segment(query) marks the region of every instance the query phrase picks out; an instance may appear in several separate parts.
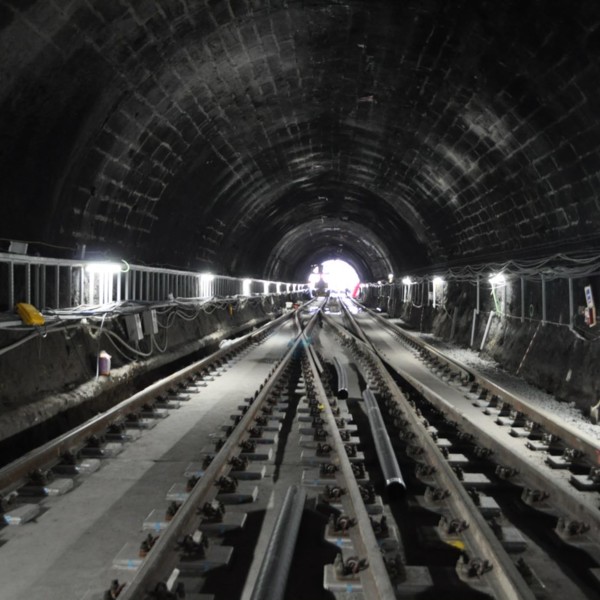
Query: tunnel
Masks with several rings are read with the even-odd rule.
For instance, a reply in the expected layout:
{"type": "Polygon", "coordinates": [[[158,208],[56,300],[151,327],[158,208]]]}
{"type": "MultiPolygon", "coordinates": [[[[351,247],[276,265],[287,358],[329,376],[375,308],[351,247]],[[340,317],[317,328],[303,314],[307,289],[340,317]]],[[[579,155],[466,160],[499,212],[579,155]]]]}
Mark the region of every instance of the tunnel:
{"type": "MultiPolygon", "coordinates": [[[[599,243],[600,122],[596,113],[600,12],[596,2],[534,1],[293,1],[224,0],[205,2],[139,0],[135,2],[3,0],[0,4],[0,194],[3,212],[0,221],[0,309],[9,321],[16,302],[25,299],[50,307],[75,306],[85,300],[84,283],[67,280],[66,270],[22,273],[11,265],[16,252],[46,260],[97,261],[239,278],[248,293],[285,289],[273,282],[305,282],[314,265],[342,259],[357,271],[367,303],[424,331],[431,331],[466,346],[483,348],[504,366],[567,400],[573,396],[583,408],[595,405],[600,386],[591,373],[597,356],[594,301],[599,243]],[[490,285],[489,278],[500,271],[512,279],[507,287],[490,285]],[[490,309],[502,317],[487,324],[481,313],[490,309]],[[41,298],[33,289],[41,277],[46,289],[41,298]],[[542,350],[547,342],[555,351],[549,362],[542,350]],[[520,365],[534,335],[532,353],[520,365]]],[[[48,384],[15,381],[12,351],[5,354],[3,396],[10,405],[15,389],[34,396],[85,381],[91,348],[75,360],[73,381],[48,384]]],[[[158,282],[142,275],[128,284],[131,299],[151,292],[155,300],[187,293],[166,275],[158,282]]],[[[41,362],[51,380],[56,347],[41,362]]],[[[64,359],[75,355],[60,345],[64,359]]],[[[4,332],[8,344],[17,334],[4,332]]]]}
{"type": "Polygon", "coordinates": [[[305,264],[340,247],[359,266],[364,281],[378,280],[391,272],[545,256],[561,252],[590,252],[598,245],[596,176],[599,165],[595,107],[598,45],[598,8],[594,2],[489,2],[299,2],[220,1],[216,2],[6,2],[1,5],[2,73],[1,111],[3,215],[0,236],[5,240],[27,240],[41,254],[114,258],[242,276],[300,279],[305,264]]]}

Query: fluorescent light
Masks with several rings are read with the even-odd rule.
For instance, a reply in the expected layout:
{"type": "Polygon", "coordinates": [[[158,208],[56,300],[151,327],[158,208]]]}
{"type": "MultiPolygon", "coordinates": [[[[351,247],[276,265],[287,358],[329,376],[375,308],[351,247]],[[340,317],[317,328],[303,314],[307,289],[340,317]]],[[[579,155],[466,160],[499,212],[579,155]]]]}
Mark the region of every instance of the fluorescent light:
{"type": "Polygon", "coordinates": [[[402,283],[405,285],[411,285],[412,283],[411,278],[407,276],[402,279],[402,283]]]}
{"type": "Polygon", "coordinates": [[[243,283],[242,292],[244,296],[250,296],[251,294],[251,288],[252,280],[248,278],[243,280],[243,283]]]}
{"type": "Polygon", "coordinates": [[[117,263],[103,262],[98,262],[96,263],[88,263],[85,268],[89,273],[102,274],[112,274],[117,273],[121,271],[121,264],[117,263]]]}
{"type": "Polygon", "coordinates": [[[506,278],[505,277],[502,273],[496,273],[498,274],[493,274],[489,276],[489,280],[492,285],[502,285],[506,282],[506,278]]]}

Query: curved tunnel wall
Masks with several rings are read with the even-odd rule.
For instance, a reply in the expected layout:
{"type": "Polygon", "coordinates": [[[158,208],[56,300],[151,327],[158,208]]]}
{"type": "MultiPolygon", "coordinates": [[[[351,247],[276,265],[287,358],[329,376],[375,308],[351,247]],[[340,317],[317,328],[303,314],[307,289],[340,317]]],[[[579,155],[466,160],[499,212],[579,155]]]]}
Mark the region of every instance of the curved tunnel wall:
{"type": "Polygon", "coordinates": [[[110,254],[138,261],[241,275],[265,275],[265,264],[282,278],[293,278],[317,253],[295,233],[322,218],[347,218],[321,238],[323,256],[340,245],[364,272],[378,277],[382,252],[397,269],[557,252],[598,250],[600,217],[598,191],[600,120],[597,113],[600,66],[600,6],[596,1],[514,0],[501,3],[475,0],[300,2],[229,0],[208,3],[142,0],[132,3],[75,0],[69,3],[5,0],[0,5],[0,195],[4,201],[0,237],[54,245],[67,256],[85,244],[89,253],[110,254]],[[364,245],[348,241],[358,226],[364,226],[364,245]]]}

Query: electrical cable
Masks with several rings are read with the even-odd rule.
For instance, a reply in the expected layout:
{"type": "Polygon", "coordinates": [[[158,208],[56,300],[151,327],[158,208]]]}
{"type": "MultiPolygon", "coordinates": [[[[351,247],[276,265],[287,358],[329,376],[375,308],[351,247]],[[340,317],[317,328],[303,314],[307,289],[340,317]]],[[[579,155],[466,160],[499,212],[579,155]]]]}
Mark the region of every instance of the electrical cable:
{"type": "Polygon", "coordinates": [[[41,246],[64,250],[68,250],[72,252],[76,252],[76,248],[69,247],[37,241],[29,241],[17,240],[6,238],[0,238],[0,241],[11,242],[15,242],[22,243],[30,245],[41,246]]]}
{"type": "Polygon", "coordinates": [[[161,348],[158,342],[154,333],[153,332],[151,336],[152,346],[160,353],[165,353],[168,347],[168,329],[165,329],[165,337],[164,346],[165,347],[161,348]]]}
{"type": "MultiPolygon", "coordinates": [[[[42,336],[41,331],[35,331],[29,335],[0,349],[0,355],[3,355],[13,350],[31,340],[42,336]]],[[[46,330],[46,334],[52,333],[56,333],[73,329],[77,329],[80,327],[77,325],[72,325],[70,326],[64,326],[60,328],[51,328],[49,326],[46,330]]]]}
{"type": "MultiPolygon", "coordinates": [[[[152,355],[152,351],[144,352],[133,347],[128,344],[122,337],[115,333],[109,330],[105,330],[104,333],[111,341],[115,339],[131,352],[136,355],[145,357],[149,357],[152,355]]],[[[87,324],[87,327],[93,329],[101,329],[94,325],[87,324]]]]}
{"type": "MultiPolygon", "coordinates": [[[[210,315],[219,310],[224,310],[234,304],[239,310],[250,304],[255,306],[264,305],[267,301],[273,302],[271,295],[266,296],[246,297],[238,295],[227,298],[212,297],[203,300],[199,306],[197,302],[176,299],[174,303],[161,309],[158,314],[167,316],[165,322],[158,322],[158,326],[165,331],[165,339],[162,347],[153,334],[151,341],[151,351],[145,352],[132,347],[119,335],[105,328],[106,321],[125,314],[131,314],[136,308],[154,304],[137,301],[114,302],[109,305],[81,305],[66,309],[45,309],[44,312],[56,318],[56,322],[44,326],[44,330],[31,331],[31,326],[9,326],[1,328],[6,331],[31,332],[24,337],[0,349],[0,355],[4,355],[33,339],[45,337],[50,333],[79,329],[83,326],[91,337],[98,342],[98,353],[102,334],[106,335],[119,354],[128,361],[135,360],[135,356],[150,357],[154,348],[161,353],[167,352],[168,344],[168,330],[173,327],[177,318],[190,322],[198,318],[201,313],[210,315]],[[91,323],[84,323],[83,319],[100,319],[100,326],[91,323]],[[122,344],[134,357],[128,356],[116,343],[122,344]],[[80,319],[80,323],[69,325],[64,324],[75,319],[80,319]]],[[[97,358],[96,379],[99,373],[99,364],[97,358]]]]}

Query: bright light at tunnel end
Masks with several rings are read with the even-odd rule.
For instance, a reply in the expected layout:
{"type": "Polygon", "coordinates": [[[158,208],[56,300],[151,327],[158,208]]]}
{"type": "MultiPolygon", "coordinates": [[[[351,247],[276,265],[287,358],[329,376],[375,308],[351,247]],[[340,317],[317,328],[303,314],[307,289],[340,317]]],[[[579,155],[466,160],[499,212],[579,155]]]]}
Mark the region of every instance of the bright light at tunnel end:
{"type": "Polygon", "coordinates": [[[323,278],[329,290],[343,292],[347,290],[353,291],[359,283],[359,277],[355,269],[349,264],[343,260],[335,259],[322,262],[323,272],[322,276],[317,272],[317,268],[313,268],[308,277],[308,282],[312,289],[323,278]]]}

